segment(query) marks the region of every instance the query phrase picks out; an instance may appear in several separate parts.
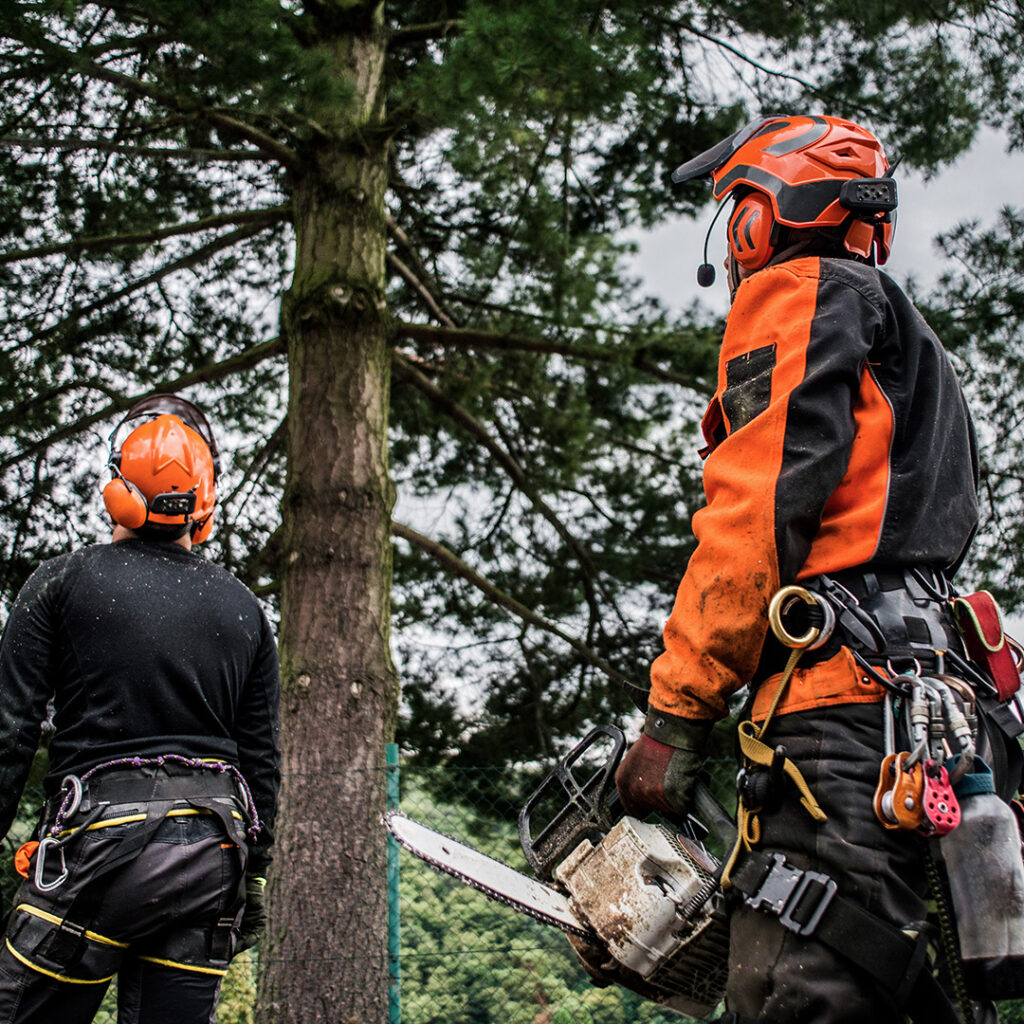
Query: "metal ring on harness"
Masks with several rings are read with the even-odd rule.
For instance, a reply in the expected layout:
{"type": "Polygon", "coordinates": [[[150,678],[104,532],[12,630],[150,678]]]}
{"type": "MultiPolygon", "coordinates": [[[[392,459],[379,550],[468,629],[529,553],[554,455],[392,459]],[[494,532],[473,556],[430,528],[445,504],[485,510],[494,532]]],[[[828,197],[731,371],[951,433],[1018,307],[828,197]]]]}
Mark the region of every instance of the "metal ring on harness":
{"type": "Polygon", "coordinates": [[[784,645],[789,648],[813,650],[823,645],[832,634],[836,621],[835,612],[830,604],[804,587],[794,584],[781,588],[771,599],[768,610],[768,618],[773,634],[784,645]],[[812,607],[820,608],[824,622],[819,626],[811,625],[803,635],[795,636],[788,631],[783,622],[783,616],[793,605],[793,601],[798,599],[812,607]]]}

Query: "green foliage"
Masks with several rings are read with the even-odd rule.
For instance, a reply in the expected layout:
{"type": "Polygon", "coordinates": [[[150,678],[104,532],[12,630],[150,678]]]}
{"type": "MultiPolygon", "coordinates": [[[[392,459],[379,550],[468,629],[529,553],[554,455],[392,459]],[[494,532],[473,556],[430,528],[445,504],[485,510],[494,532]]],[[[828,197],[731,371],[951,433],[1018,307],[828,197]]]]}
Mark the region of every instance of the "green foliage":
{"type": "MultiPolygon", "coordinates": [[[[293,264],[295,182],[317,179],[321,204],[345,204],[321,159],[390,139],[389,301],[398,358],[391,394],[391,464],[400,499],[395,516],[463,561],[458,576],[426,549],[399,541],[395,556],[396,645],[406,692],[400,736],[409,753],[461,763],[527,761],[559,751],[593,721],[630,712],[604,665],[642,684],[691,545],[688,520],[701,501],[696,424],[714,381],[719,325],[698,308],[672,317],[625,274],[622,230],[701,210],[708,194],[700,182],[672,188],[671,168],[763,111],[806,109],[851,114],[880,130],[913,165],[932,169],[967,146],[981,122],[1000,125],[1019,140],[1020,104],[1017,15],[998,4],[825,0],[769,6],[757,0],[598,3],[593,0],[416,0],[383,8],[371,3],[14,0],[5,9],[0,106],[0,289],[0,518],[3,522],[0,603],[6,603],[41,557],[105,535],[95,496],[107,435],[132,396],[169,387],[205,403],[228,444],[212,555],[273,598],[288,404],[276,320],[293,264]],[[387,103],[365,109],[338,56],[364,28],[387,35],[387,103]],[[515,601],[576,642],[576,647],[508,610],[515,601]]],[[[992,458],[985,464],[995,525],[979,548],[986,573],[996,577],[1019,553],[1008,470],[992,458]]],[[[992,359],[993,382],[1012,348],[1009,337],[992,359]]]]}
{"type": "MultiPolygon", "coordinates": [[[[483,895],[435,872],[405,852],[400,859],[401,957],[402,1022],[408,1024],[606,1024],[615,1020],[643,1024],[672,1024],[682,1018],[619,987],[597,988],[592,985],[564,937],[554,929],[486,899],[483,895]]],[[[514,826],[518,806],[493,795],[505,787],[494,784],[495,770],[438,773],[414,770],[405,771],[401,807],[411,816],[521,870],[526,869],[514,826]],[[425,784],[437,797],[430,797],[420,787],[425,784]],[[469,805],[484,808],[475,812],[464,807],[468,798],[469,805]]]]}

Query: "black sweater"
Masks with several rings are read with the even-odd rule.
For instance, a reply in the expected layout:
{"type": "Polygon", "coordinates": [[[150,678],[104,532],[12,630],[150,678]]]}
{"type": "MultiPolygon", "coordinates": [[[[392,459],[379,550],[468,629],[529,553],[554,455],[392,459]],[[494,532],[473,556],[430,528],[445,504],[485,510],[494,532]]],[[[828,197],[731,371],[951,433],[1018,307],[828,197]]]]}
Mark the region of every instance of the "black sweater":
{"type": "Polygon", "coordinates": [[[271,628],[256,597],[228,572],[178,545],[131,540],[88,547],[44,562],[31,576],[16,599],[0,642],[0,836],[9,831],[39,738],[48,700],[54,698],[54,733],[49,750],[48,796],[68,773],[78,774],[113,758],[170,753],[223,759],[239,768],[250,787],[263,827],[254,849],[258,861],[272,843],[280,770],[278,742],[279,675],[276,647],[271,628]]]}

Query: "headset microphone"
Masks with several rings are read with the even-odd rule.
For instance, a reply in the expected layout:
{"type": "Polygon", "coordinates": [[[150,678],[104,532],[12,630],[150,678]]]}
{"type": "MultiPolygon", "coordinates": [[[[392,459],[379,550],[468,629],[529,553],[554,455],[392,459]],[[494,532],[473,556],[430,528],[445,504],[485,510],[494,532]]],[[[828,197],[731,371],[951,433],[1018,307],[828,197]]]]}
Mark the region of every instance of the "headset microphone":
{"type": "Polygon", "coordinates": [[[710,224],[705,238],[703,254],[704,261],[697,269],[697,283],[701,288],[710,287],[716,279],[716,271],[714,266],[708,262],[708,244],[713,227],[726,205],[723,201],[719,206],[710,224]]]}

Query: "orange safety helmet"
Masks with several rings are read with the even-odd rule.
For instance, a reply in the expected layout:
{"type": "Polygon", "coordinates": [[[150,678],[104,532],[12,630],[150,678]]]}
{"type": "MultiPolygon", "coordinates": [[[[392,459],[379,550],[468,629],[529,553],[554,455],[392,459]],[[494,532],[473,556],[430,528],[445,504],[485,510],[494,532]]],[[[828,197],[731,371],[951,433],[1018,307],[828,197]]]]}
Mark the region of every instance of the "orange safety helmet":
{"type": "Polygon", "coordinates": [[[766,265],[776,250],[781,234],[780,225],[796,229],[839,229],[848,224],[842,243],[848,251],[868,260],[874,251],[878,263],[884,263],[889,256],[894,226],[892,215],[897,205],[896,184],[879,140],[869,131],[849,121],[827,116],[771,116],[752,123],[675,170],[671,179],[677,183],[710,174],[714,196],[718,201],[735,192],[736,204],[727,229],[730,254],[741,266],[753,271],[766,265]]]}
{"type": "Polygon", "coordinates": [[[193,543],[200,543],[208,538],[212,529],[216,479],[219,472],[219,455],[209,423],[201,411],[190,402],[173,395],[156,395],[141,401],[132,407],[110,435],[110,453],[108,463],[112,478],[102,490],[105,507],[116,523],[134,531],[153,526],[154,532],[178,536],[190,529],[193,543]],[[119,440],[123,428],[140,419],[144,421],[119,440]]]}

